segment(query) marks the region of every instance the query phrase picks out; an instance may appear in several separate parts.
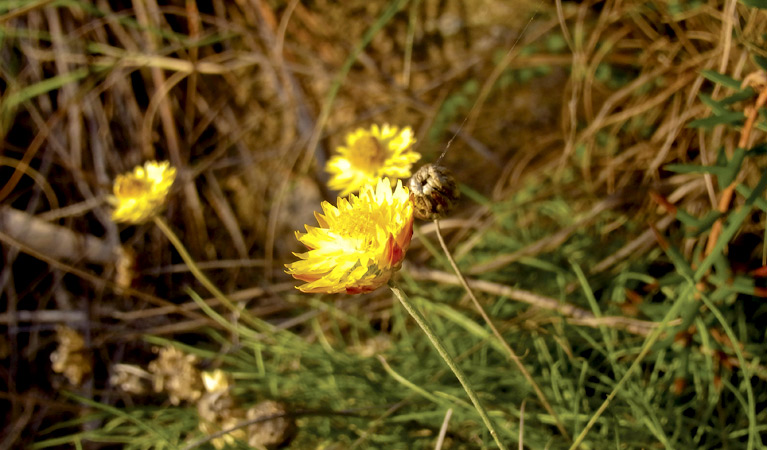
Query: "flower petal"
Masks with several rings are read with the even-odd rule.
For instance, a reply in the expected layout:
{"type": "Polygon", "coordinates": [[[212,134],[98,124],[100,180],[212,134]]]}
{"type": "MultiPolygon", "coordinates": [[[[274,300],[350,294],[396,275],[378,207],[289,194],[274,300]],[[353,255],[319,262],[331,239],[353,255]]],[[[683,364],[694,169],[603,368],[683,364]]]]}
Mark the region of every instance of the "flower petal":
{"type": "Polygon", "coordinates": [[[308,252],[294,254],[299,260],[286,265],[286,273],[306,283],[297,287],[300,291],[314,293],[335,293],[339,292],[356,293],[369,292],[385,284],[400,265],[412,237],[413,217],[413,207],[408,190],[398,181],[394,190],[389,179],[380,179],[374,184],[365,185],[358,196],[352,195],[348,198],[339,198],[335,207],[324,201],[322,207],[325,214],[315,214],[320,227],[306,226],[306,233],[295,232],[297,239],[308,247],[308,252]]]}
{"type": "Polygon", "coordinates": [[[133,172],[119,175],[115,179],[113,190],[114,195],[109,199],[115,208],[112,214],[112,219],[117,222],[127,222],[137,224],[147,221],[157,214],[164,205],[168,194],[176,176],[176,170],[166,161],[160,162],[150,161],[141,166],[134,167],[133,172]]]}
{"type": "Polygon", "coordinates": [[[330,158],[326,164],[326,170],[331,176],[328,185],[331,189],[341,191],[341,195],[345,196],[358,191],[365,185],[374,183],[382,177],[391,177],[392,188],[396,179],[410,177],[412,165],[420,159],[420,154],[412,150],[415,139],[412,129],[408,126],[402,129],[388,124],[381,126],[374,124],[368,129],[359,128],[346,136],[346,145],[338,147],[334,156],[330,158]]]}

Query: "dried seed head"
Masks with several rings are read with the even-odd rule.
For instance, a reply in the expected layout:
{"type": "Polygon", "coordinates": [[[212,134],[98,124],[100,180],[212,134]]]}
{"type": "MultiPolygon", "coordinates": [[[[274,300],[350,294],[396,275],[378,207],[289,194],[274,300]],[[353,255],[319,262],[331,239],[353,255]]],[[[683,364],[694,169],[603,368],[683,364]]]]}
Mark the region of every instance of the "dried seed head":
{"type": "Polygon", "coordinates": [[[256,422],[249,426],[247,430],[248,434],[248,444],[254,448],[272,449],[277,448],[291,439],[296,431],[296,428],[294,419],[286,415],[288,411],[285,405],[271,400],[265,400],[248,409],[246,416],[248,420],[254,420],[259,418],[270,419],[256,422]]]}
{"type": "Polygon", "coordinates": [[[115,262],[115,283],[120,289],[129,288],[136,275],[136,260],[135,253],[127,247],[120,246],[117,251],[118,253],[116,264],[115,262]]]}
{"type": "Polygon", "coordinates": [[[150,389],[150,385],[152,381],[152,375],[148,372],[140,367],[135,365],[117,363],[112,366],[112,374],[109,379],[110,385],[116,387],[125,392],[140,395],[146,394],[150,389]]]}
{"type": "Polygon", "coordinates": [[[200,373],[196,366],[198,359],[195,355],[187,354],[180,350],[173,347],[156,347],[152,350],[158,354],[158,358],[148,364],[148,371],[152,374],[154,391],[158,393],[163,391],[167,393],[172,404],[177,406],[183,401],[195,401],[199,399],[203,392],[202,382],[200,373]]]}
{"type": "Polygon", "coordinates": [[[80,385],[85,377],[92,372],[92,364],[90,356],[86,350],[84,340],[81,334],[75,330],[65,325],[56,325],[58,347],[51,355],[52,368],[54,372],[61,373],[67,378],[70,383],[76,386],[80,385]]]}
{"type": "Polygon", "coordinates": [[[409,182],[409,187],[413,196],[415,216],[423,220],[435,220],[444,218],[452,208],[460,196],[460,192],[451,172],[443,166],[427,164],[419,169],[411,178],[409,182]]]}
{"type": "Polygon", "coordinates": [[[203,394],[196,402],[199,416],[203,421],[211,423],[218,423],[237,415],[238,411],[235,400],[232,396],[230,396],[228,391],[216,391],[203,394]]]}

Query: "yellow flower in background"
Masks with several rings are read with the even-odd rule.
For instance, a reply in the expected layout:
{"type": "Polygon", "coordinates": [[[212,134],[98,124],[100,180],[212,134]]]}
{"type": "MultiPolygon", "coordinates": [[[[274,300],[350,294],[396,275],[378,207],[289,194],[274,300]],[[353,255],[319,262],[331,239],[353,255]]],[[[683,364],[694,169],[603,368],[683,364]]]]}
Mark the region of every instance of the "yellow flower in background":
{"type": "Polygon", "coordinates": [[[206,391],[210,393],[229,390],[229,381],[225,372],[219,369],[211,371],[202,372],[202,381],[206,391]]]}
{"type": "Polygon", "coordinates": [[[369,184],[363,187],[358,196],[352,195],[347,199],[339,198],[336,207],[325,201],[321,204],[324,214],[314,213],[320,227],[306,226],[307,233],[296,232],[296,238],[310,249],[307,253],[294,253],[300,260],[286,265],[286,273],[307,283],[296,287],[304,293],[334,293],[343,292],[354,294],[373,291],[387,282],[394,272],[398,270],[409,246],[413,231],[413,206],[408,189],[399,180],[394,191],[388,178],[378,179],[377,185],[369,184]]]}
{"type": "MultiPolygon", "coordinates": [[[[199,427],[205,434],[211,435],[232,427],[245,418],[245,411],[237,407],[236,402],[229,391],[230,382],[226,373],[219,369],[212,371],[200,373],[205,392],[197,403],[198,414],[200,418],[199,427]]],[[[245,441],[247,436],[243,427],[211,440],[212,445],[217,449],[221,449],[235,445],[237,441],[245,441]]]]}
{"type": "Polygon", "coordinates": [[[176,170],[166,161],[161,162],[149,161],[142,166],[138,166],[130,173],[118,175],[114,183],[113,190],[114,196],[109,199],[115,208],[112,214],[112,219],[116,222],[126,222],[136,224],[144,222],[152,218],[164,206],[167,196],[176,176],[176,170]]]}
{"type": "Polygon", "coordinates": [[[369,129],[360,128],[346,136],[346,145],[337,149],[338,154],[329,159],[326,166],[326,170],[331,176],[328,185],[332,189],[341,191],[341,196],[358,192],[363,186],[374,183],[379,179],[385,177],[391,177],[392,185],[396,180],[411,177],[411,166],[420,159],[420,155],[411,149],[415,141],[412,130],[409,126],[402,129],[386,124],[381,127],[374,125],[369,129]]]}

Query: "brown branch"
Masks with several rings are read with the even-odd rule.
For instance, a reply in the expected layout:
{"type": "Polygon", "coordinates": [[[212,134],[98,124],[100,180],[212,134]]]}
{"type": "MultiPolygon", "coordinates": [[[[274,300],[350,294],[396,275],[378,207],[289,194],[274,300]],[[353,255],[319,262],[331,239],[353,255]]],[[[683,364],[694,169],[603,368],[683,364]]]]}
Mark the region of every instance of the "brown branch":
{"type": "Polygon", "coordinates": [[[117,264],[125,255],[125,250],[118,244],[113,244],[103,239],[91,235],[78,233],[68,228],[52,224],[19,210],[8,207],[0,207],[0,228],[5,231],[8,235],[30,247],[55,259],[80,260],[102,264],[117,264]]]}
{"type": "MultiPolygon", "coordinates": [[[[605,326],[626,331],[630,333],[642,336],[646,336],[658,325],[654,322],[641,320],[618,316],[597,318],[591,312],[579,307],[531,292],[484,280],[472,279],[467,279],[467,284],[474,289],[498,296],[508,297],[513,300],[529,304],[536,307],[556,312],[568,318],[567,323],[592,327],[605,326]]],[[[407,267],[409,273],[415,280],[427,280],[446,284],[461,285],[460,280],[457,276],[446,272],[420,267],[411,266],[407,267]]],[[[671,321],[671,326],[679,321],[671,321]]]]}
{"type": "MultiPolygon", "coordinates": [[[[656,322],[640,320],[622,316],[607,316],[598,318],[585,309],[528,291],[517,289],[501,284],[483,280],[467,279],[468,284],[474,289],[501,297],[505,297],[543,309],[554,311],[566,317],[568,325],[585,326],[595,328],[604,326],[625,331],[640,336],[648,336],[652,330],[658,326],[656,322]]],[[[407,269],[410,275],[417,280],[424,280],[447,284],[457,285],[461,284],[457,276],[446,272],[409,265],[407,269]]],[[[753,360],[745,362],[754,375],[763,380],[767,380],[767,367],[753,360]]],[[[737,358],[728,355],[726,361],[734,367],[741,367],[740,363],[737,358]]],[[[681,324],[681,319],[676,319],[667,323],[668,326],[675,326],[681,324]]],[[[702,347],[699,351],[703,354],[708,354],[709,350],[702,347]]]]}
{"type": "Polygon", "coordinates": [[[28,245],[5,232],[5,228],[0,225],[0,242],[18,248],[23,252],[48,264],[57,269],[73,275],[90,282],[95,286],[101,287],[104,286],[121,295],[125,295],[141,299],[151,304],[163,307],[168,307],[174,312],[193,319],[207,318],[205,315],[191,311],[188,311],[171,302],[126,286],[121,286],[114,282],[103,278],[97,275],[58,260],[48,254],[38,250],[34,247],[28,245]]]}

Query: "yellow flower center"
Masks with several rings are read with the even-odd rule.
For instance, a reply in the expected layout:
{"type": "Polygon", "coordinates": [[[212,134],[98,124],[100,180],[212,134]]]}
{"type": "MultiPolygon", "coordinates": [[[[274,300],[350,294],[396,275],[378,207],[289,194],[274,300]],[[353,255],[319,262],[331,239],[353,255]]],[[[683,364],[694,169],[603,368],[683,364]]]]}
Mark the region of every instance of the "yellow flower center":
{"type": "Polygon", "coordinates": [[[115,189],[115,195],[122,198],[134,198],[146,195],[151,189],[151,182],[146,179],[141,179],[133,177],[125,177],[118,180],[115,189]]]}
{"type": "Polygon", "coordinates": [[[371,246],[372,242],[376,239],[376,216],[370,211],[364,211],[356,210],[351,217],[341,223],[336,224],[334,231],[350,240],[357,242],[357,249],[360,250],[371,246]]]}
{"type": "Polygon", "coordinates": [[[386,158],[386,153],[385,148],[379,140],[373,136],[368,135],[359,138],[353,147],[355,151],[351,152],[349,156],[352,165],[372,172],[377,170],[384,165],[386,158]]]}

